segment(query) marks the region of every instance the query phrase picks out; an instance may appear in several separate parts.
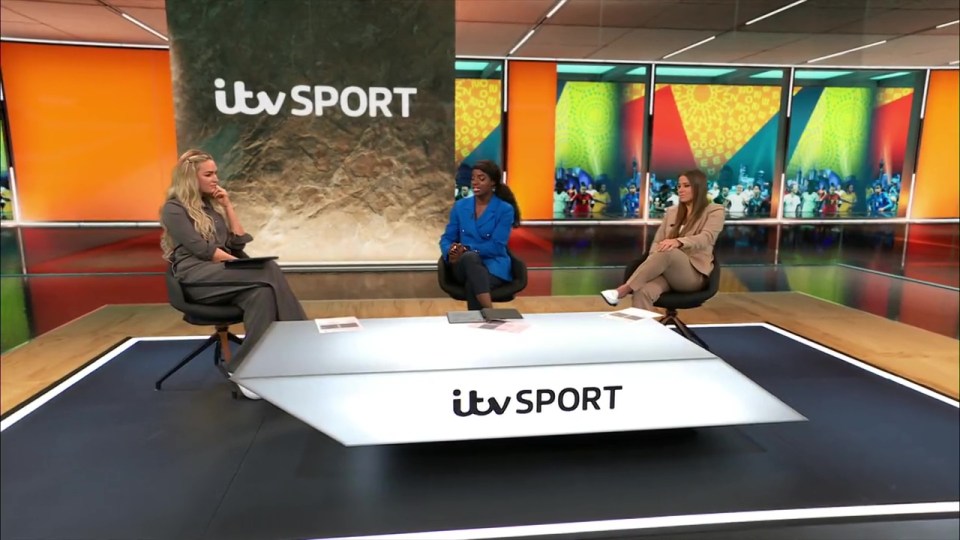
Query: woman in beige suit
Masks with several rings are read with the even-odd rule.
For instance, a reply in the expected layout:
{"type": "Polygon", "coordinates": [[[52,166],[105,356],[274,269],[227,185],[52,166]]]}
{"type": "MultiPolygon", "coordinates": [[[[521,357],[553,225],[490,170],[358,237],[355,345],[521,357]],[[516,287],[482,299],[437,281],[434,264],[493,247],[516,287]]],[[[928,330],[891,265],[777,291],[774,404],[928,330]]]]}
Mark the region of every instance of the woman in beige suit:
{"type": "Polygon", "coordinates": [[[621,298],[632,295],[632,306],[650,310],[657,299],[666,291],[691,292],[703,289],[714,266],[713,251],[715,242],[724,225],[724,207],[708,200],[706,175],[698,169],[682,173],[678,181],[679,205],[668,208],[664,218],[656,234],[648,256],[627,281],[615,289],[604,290],[600,294],[609,305],[616,306],[621,298]]]}

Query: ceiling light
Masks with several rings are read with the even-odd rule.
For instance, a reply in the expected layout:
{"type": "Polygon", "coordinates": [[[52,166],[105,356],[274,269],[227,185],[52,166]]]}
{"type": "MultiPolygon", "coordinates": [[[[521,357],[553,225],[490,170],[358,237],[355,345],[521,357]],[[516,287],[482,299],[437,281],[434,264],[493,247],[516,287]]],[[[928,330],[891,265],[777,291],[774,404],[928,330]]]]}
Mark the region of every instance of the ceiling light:
{"type": "Polygon", "coordinates": [[[669,54],[661,58],[666,59],[679,54],[686,51],[714,40],[717,36],[715,35],[700,41],[676,51],[669,54]]]}
{"type": "Polygon", "coordinates": [[[949,62],[949,65],[956,65],[960,64],[960,60],[957,60],[949,62]]]}
{"type": "Polygon", "coordinates": [[[148,25],[130,15],[118,8],[103,0],[96,0],[99,4],[130,22],[163,40],[169,42],[168,37],[154,29],[148,25]]]}
{"type": "Polygon", "coordinates": [[[566,0],[559,0],[555,6],[549,11],[545,18],[549,19],[551,17],[568,1],[566,0]]]}
{"type": "Polygon", "coordinates": [[[957,20],[956,20],[941,24],[936,26],[936,29],[940,29],[943,28],[960,23],[960,19],[959,19],[957,20]]]}
{"type": "Polygon", "coordinates": [[[124,12],[121,14],[123,18],[135,24],[145,30],[149,32],[159,38],[165,41],[169,41],[168,37],[135,18],[124,12]]]}
{"type": "Polygon", "coordinates": [[[557,73],[576,74],[602,74],[614,69],[614,66],[606,65],[571,64],[557,64],[557,73]]]}
{"type": "Polygon", "coordinates": [[[799,0],[770,12],[766,14],[751,20],[745,23],[746,27],[759,21],[772,16],[776,14],[801,4],[808,0],[799,0]]]}
{"type": "Polygon", "coordinates": [[[658,76],[687,77],[716,77],[735,72],[736,69],[714,68],[684,67],[656,66],[656,72],[658,76]]]}
{"type": "Polygon", "coordinates": [[[817,58],[807,61],[807,63],[814,63],[823,60],[843,55],[848,53],[857,51],[885,44],[888,40],[883,40],[858,47],[853,48],[817,58]]]}
{"type": "Polygon", "coordinates": [[[528,31],[523,38],[521,38],[519,42],[513,47],[507,55],[508,56],[512,55],[515,52],[533,35],[536,29],[534,28],[528,31]]]}
{"type": "Polygon", "coordinates": [[[796,70],[794,76],[795,79],[813,80],[823,80],[837,77],[853,73],[850,71],[822,70],[796,70]]]}
{"type": "Polygon", "coordinates": [[[877,76],[871,77],[871,79],[876,81],[908,75],[910,74],[910,72],[903,71],[897,72],[879,75],[877,76]]]}
{"type": "Polygon", "coordinates": [[[455,61],[455,70],[460,71],[480,71],[484,69],[488,64],[488,62],[476,61],[455,61]]]}
{"type": "Polygon", "coordinates": [[[157,49],[164,50],[169,49],[169,45],[141,44],[136,44],[117,42],[99,42],[87,41],[65,40],[26,38],[17,38],[4,36],[0,36],[0,41],[7,42],[58,45],[106,47],[144,49],[157,49]]]}

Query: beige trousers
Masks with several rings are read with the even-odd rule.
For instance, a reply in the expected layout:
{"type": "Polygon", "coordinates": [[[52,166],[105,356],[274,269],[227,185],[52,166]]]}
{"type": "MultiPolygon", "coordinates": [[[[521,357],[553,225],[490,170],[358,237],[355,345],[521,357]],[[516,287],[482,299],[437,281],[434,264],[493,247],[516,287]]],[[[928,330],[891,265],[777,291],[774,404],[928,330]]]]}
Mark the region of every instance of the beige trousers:
{"type": "Polygon", "coordinates": [[[633,290],[632,303],[634,307],[650,310],[654,308],[654,303],[663,293],[668,291],[691,292],[700,290],[706,285],[706,277],[692,266],[686,253],[679,249],[675,249],[664,252],[651,252],[646,259],[625,283],[633,290]]]}

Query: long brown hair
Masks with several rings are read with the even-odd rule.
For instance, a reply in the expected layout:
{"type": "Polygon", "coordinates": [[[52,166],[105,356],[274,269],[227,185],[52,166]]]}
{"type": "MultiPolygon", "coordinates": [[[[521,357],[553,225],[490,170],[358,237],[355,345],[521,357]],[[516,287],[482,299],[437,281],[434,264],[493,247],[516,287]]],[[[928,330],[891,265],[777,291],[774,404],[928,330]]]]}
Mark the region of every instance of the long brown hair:
{"type": "Polygon", "coordinates": [[[513,227],[517,227],[520,225],[521,217],[520,209],[514,193],[503,181],[501,169],[495,162],[488,160],[479,160],[472,166],[472,170],[479,170],[486,174],[494,183],[494,192],[496,196],[513,206],[515,213],[513,227]]]}
{"type": "Polygon", "coordinates": [[[693,222],[701,216],[710,202],[707,197],[707,179],[705,173],[698,169],[683,172],[678,179],[678,186],[680,177],[685,177],[690,183],[693,190],[693,200],[692,211],[688,217],[687,204],[680,203],[677,213],[676,220],[669,233],[668,238],[677,238],[680,233],[680,227],[685,224],[693,222]]]}

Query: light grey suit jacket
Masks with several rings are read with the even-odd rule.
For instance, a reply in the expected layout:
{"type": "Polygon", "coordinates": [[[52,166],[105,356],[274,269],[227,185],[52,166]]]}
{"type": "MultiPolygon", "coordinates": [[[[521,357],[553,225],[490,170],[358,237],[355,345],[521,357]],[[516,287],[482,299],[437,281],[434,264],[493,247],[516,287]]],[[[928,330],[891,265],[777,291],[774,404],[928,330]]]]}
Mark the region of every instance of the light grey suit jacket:
{"type": "MultiPolygon", "coordinates": [[[[681,249],[687,254],[693,267],[702,274],[709,275],[713,269],[714,262],[713,251],[716,240],[723,228],[725,217],[723,206],[711,202],[695,221],[685,226],[678,238],[682,245],[681,249]]],[[[663,220],[653,240],[653,247],[665,239],[676,222],[679,206],[674,206],[667,209],[663,220]]]]}

